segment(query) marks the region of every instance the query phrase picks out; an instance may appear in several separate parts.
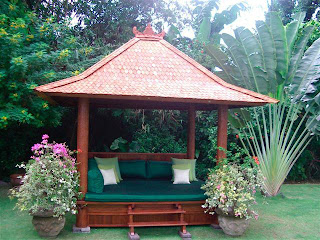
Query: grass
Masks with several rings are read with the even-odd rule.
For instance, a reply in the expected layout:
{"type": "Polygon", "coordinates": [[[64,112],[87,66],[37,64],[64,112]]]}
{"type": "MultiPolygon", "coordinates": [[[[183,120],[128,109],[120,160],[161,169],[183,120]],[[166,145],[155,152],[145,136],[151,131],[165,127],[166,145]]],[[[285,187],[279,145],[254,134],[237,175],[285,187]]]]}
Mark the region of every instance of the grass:
{"type": "MultiPolygon", "coordinates": [[[[237,239],[320,239],[320,184],[302,184],[300,185],[284,185],[281,190],[284,196],[279,196],[265,199],[260,196],[258,198],[258,204],[256,207],[260,214],[260,218],[256,221],[252,220],[249,227],[243,236],[237,239]]],[[[7,194],[8,188],[0,187],[0,240],[31,239],[41,239],[37,234],[32,225],[31,220],[33,218],[26,213],[13,210],[15,202],[8,199],[7,194]]],[[[91,234],[72,234],[72,226],[75,221],[75,216],[68,216],[65,228],[60,234],[57,239],[94,239],[123,240],[127,239],[128,228],[99,228],[91,229],[91,234]]],[[[175,240],[179,240],[176,227],[156,227],[152,228],[140,228],[136,230],[142,239],[151,240],[175,240]]],[[[199,239],[203,240],[229,238],[220,230],[215,230],[207,226],[191,226],[187,228],[195,240],[199,239]]]]}

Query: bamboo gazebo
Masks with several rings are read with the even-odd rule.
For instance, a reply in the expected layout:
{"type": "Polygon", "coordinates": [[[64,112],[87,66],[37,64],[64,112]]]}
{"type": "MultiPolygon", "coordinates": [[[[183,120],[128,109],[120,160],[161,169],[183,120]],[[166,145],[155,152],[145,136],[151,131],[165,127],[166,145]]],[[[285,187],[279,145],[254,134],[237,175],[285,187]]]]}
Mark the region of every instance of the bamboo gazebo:
{"type": "MultiPolygon", "coordinates": [[[[277,103],[275,99],[229,84],[224,81],[163,39],[164,31],[156,35],[149,24],[141,34],[135,27],[133,31],[135,37],[125,44],[79,75],[40,86],[35,89],[38,95],[52,103],[68,106],[73,105],[78,107],[77,148],[83,150],[76,155],[79,165],[81,191],[85,194],[84,199],[78,201],[79,209],[76,224],[76,229],[83,232],[90,231],[90,227],[130,227],[129,239],[139,239],[138,235],[134,231],[134,227],[149,226],[181,226],[180,237],[187,239],[191,237],[186,230],[186,225],[197,225],[217,223],[216,217],[205,213],[201,207],[205,200],[184,201],[172,199],[168,201],[146,201],[142,202],[130,201],[113,202],[88,200],[89,195],[87,186],[88,158],[95,157],[118,157],[119,161],[139,159],[158,161],[171,161],[171,157],[193,159],[195,158],[195,118],[197,110],[205,111],[218,110],[218,146],[227,149],[227,129],[228,109],[252,106],[259,106],[269,103],[277,103]],[[102,152],[88,152],[89,126],[89,113],[90,107],[137,109],[170,109],[188,111],[188,130],[187,153],[124,153],[102,152]]],[[[224,151],[218,150],[217,157],[219,159],[226,157],[224,151]]]]}

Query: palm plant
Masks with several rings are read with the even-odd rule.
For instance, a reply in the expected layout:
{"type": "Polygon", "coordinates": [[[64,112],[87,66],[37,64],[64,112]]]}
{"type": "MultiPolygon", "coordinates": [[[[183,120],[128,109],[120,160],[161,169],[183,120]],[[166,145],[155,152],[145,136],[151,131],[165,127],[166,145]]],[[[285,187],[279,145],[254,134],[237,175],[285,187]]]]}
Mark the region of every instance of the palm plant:
{"type": "Polygon", "coordinates": [[[219,48],[213,45],[206,46],[206,51],[212,58],[217,68],[214,69],[217,74],[227,81],[275,98],[279,100],[278,104],[265,107],[254,108],[251,114],[243,109],[229,111],[237,114],[229,114],[229,119],[239,132],[240,139],[247,151],[248,155],[257,156],[260,162],[260,168],[264,176],[264,185],[268,194],[272,196],[276,195],[290,170],[302,152],[311,140],[314,134],[320,134],[320,96],[318,84],[320,76],[320,39],[316,40],[306,51],[306,45],[313,30],[312,26],[301,28],[305,13],[297,13],[294,21],[284,26],[278,13],[271,12],[266,15],[266,21],[257,21],[256,26],[257,31],[253,32],[243,27],[235,29],[235,37],[227,34],[222,34],[222,38],[227,46],[219,48]]]}

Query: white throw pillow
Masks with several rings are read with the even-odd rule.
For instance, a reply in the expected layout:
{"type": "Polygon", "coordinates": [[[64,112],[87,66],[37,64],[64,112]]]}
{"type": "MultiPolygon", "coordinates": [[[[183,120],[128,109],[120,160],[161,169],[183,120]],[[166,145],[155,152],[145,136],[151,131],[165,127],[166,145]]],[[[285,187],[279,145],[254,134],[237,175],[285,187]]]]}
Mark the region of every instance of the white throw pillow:
{"type": "Polygon", "coordinates": [[[115,175],[114,170],[113,168],[107,170],[103,169],[100,169],[102,175],[104,180],[104,185],[108,185],[117,184],[115,175]]]}
{"type": "Polygon", "coordinates": [[[190,184],[189,177],[189,173],[190,169],[183,170],[177,169],[173,169],[174,171],[174,180],[173,184],[190,184]]]}

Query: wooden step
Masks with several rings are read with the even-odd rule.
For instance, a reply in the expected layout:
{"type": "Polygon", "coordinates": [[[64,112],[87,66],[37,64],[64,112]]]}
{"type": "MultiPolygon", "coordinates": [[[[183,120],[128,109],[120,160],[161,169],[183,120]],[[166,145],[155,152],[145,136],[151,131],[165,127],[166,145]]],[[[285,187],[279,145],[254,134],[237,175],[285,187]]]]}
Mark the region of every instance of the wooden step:
{"type": "Polygon", "coordinates": [[[128,215],[152,215],[169,214],[182,214],[186,213],[186,211],[181,209],[164,209],[160,210],[154,209],[134,209],[132,210],[128,210],[128,215]]]}
{"type": "Polygon", "coordinates": [[[182,221],[169,221],[165,222],[140,222],[128,223],[129,227],[144,227],[161,226],[184,226],[189,225],[186,222],[182,221]]]}

